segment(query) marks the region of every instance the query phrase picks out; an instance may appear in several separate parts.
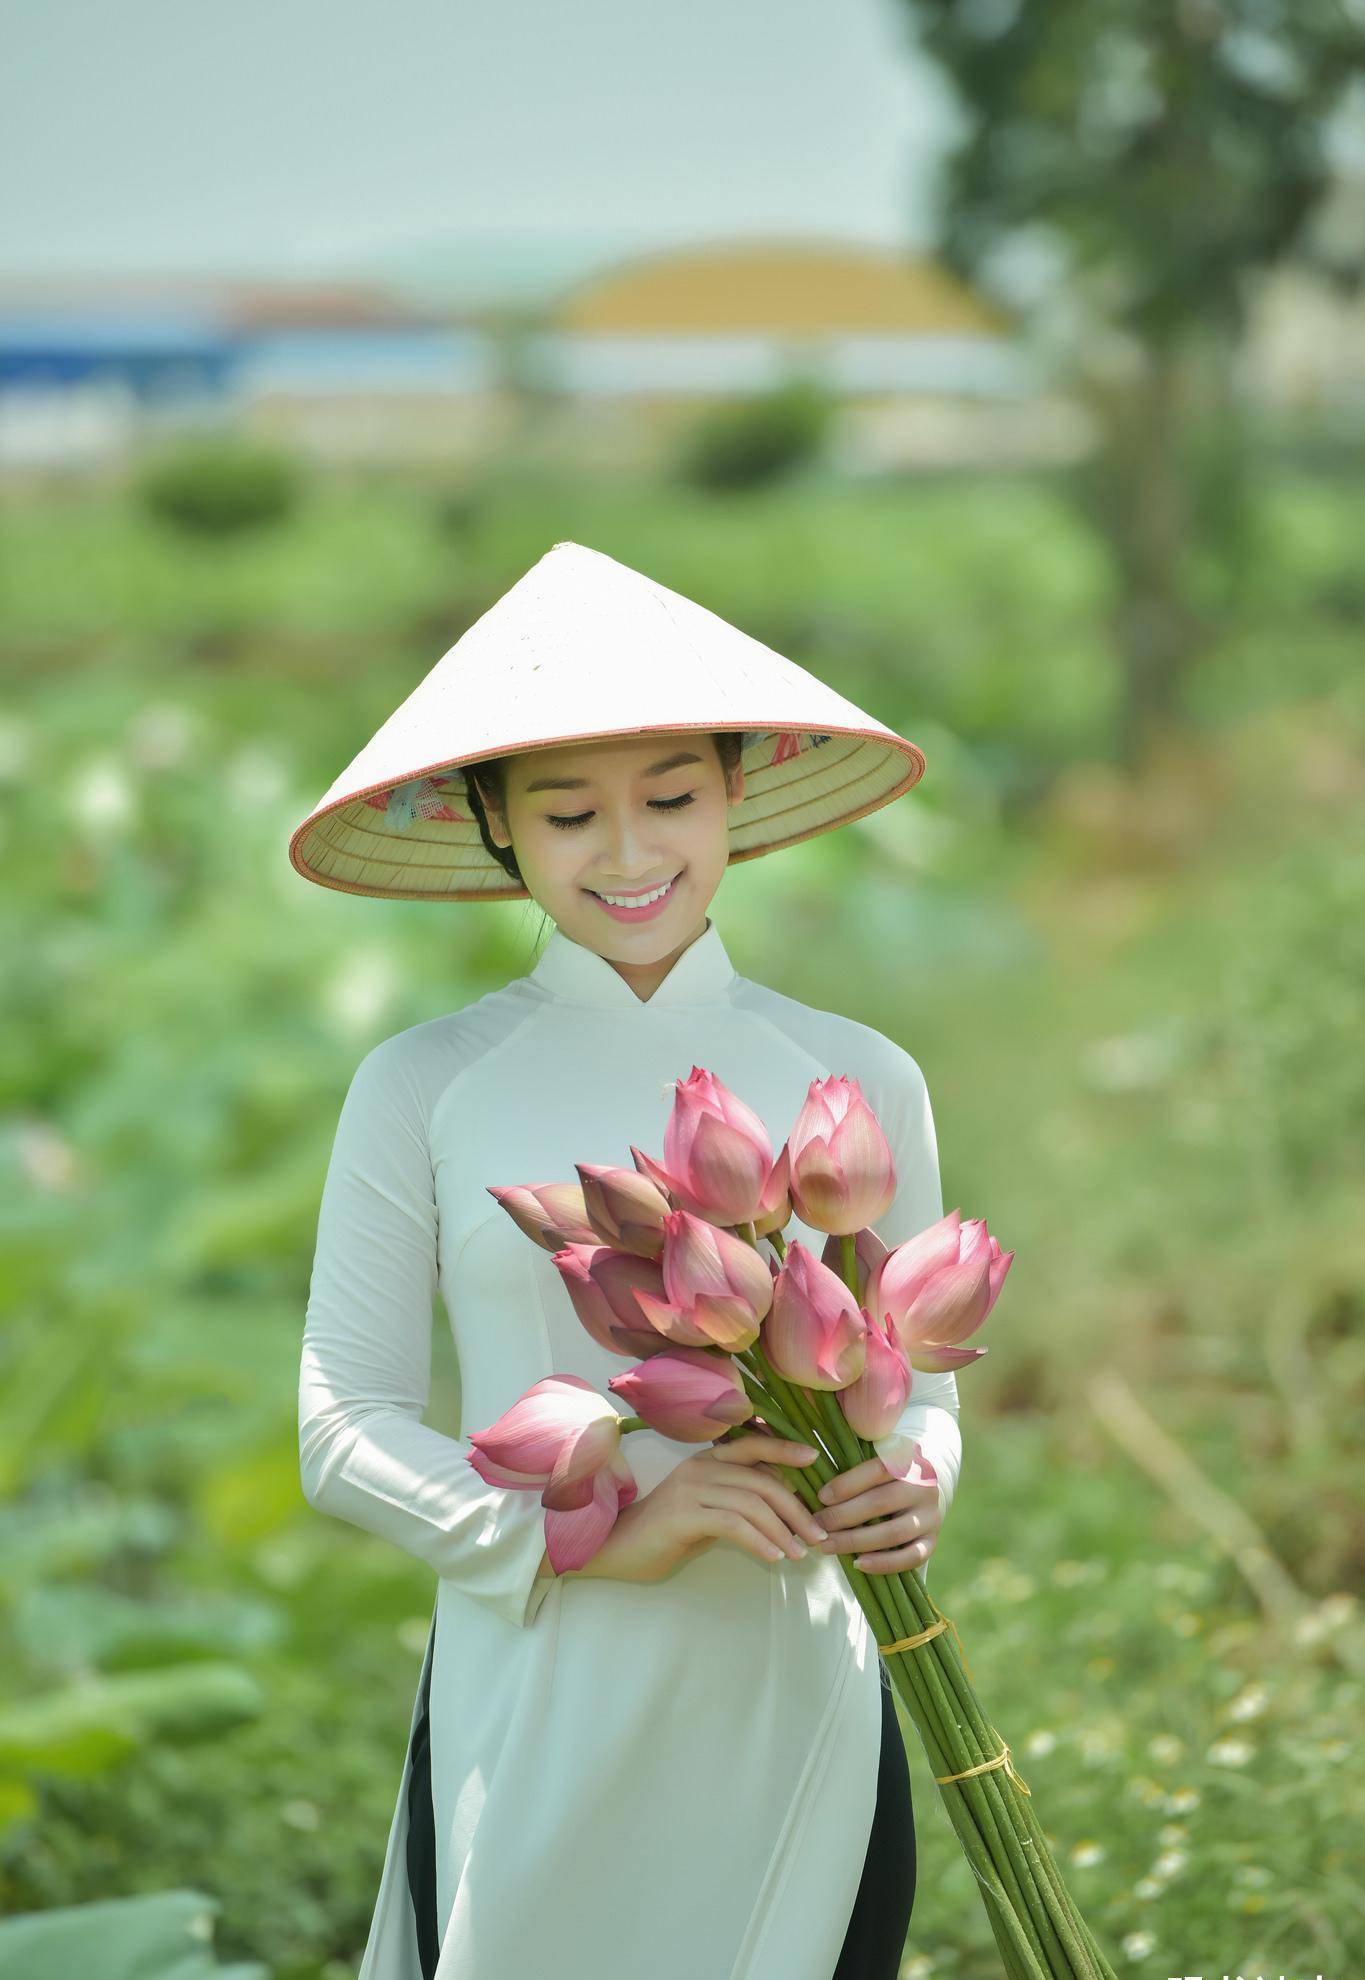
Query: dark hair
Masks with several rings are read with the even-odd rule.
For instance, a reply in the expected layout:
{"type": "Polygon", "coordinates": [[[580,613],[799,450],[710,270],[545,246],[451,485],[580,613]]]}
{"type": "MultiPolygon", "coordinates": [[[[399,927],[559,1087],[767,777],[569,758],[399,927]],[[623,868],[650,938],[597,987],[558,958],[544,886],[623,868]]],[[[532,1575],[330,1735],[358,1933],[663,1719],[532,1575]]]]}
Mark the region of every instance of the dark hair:
{"type": "MultiPolygon", "coordinates": [[[[481,784],[491,794],[499,811],[506,814],[506,766],[509,756],[479,759],[462,770],[469,807],[486,849],[518,886],[525,886],[512,846],[499,846],[493,839],[489,829],[481,784]]],[[[742,732],[710,732],[728,784],[739,765],[744,741],[742,732]]]]}

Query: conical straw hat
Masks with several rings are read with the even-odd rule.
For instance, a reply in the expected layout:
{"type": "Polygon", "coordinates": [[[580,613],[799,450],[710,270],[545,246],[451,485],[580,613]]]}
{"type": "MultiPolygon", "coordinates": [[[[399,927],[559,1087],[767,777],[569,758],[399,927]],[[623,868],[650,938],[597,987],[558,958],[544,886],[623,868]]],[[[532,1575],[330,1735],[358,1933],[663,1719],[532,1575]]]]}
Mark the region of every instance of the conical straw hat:
{"type": "Polygon", "coordinates": [[[597,550],[569,541],[557,543],[467,630],[380,728],[290,837],[290,861],[305,878],[342,891],[394,899],[489,901],[529,898],[485,847],[467,802],[461,766],[484,758],[574,742],[655,732],[743,732],[744,796],[729,812],[732,865],[833,829],[891,802],[916,784],[924,771],[923,752],[811,674],[704,607],[597,550]]]}

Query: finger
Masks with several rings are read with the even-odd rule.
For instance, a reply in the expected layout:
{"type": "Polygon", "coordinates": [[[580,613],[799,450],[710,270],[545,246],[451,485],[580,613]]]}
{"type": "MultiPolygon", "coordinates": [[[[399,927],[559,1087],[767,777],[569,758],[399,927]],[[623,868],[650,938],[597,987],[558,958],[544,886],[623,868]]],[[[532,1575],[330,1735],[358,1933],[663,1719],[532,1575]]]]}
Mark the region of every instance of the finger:
{"type": "Polygon", "coordinates": [[[803,1558],[807,1550],[805,1545],[767,1501],[762,1492],[746,1490],[739,1482],[734,1485],[722,1484],[709,1487],[701,1503],[705,1507],[717,1508],[736,1514],[751,1524],[765,1539],[791,1558],[803,1558]]]}
{"type": "Polygon", "coordinates": [[[713,1446],[714,1455],[726,1462],[749,1464],[760,1462],[785,1463],[800,1467],[815,1461],[817,1454],[812,1446],[762,1433],[751,1433],[737,1438],[722,1439],[713,1446]]]}
{"type": "Polygon", "coordinates": [[[884,1484],[894,1476],[880,1457],[876,1456],[837,1474],[822,1487],[819,1495],[822,1502],[828,1504],[837,1503],[877,1485],[884,1484]]]}
{"type": "Polygon", "coordinates": [[[821,1546],[821,1551],[847,1553],[865,1549],[884,1549],[920,1539],[924,1536],[924,1523],[918,1514],[910,1512],[879,1521],[874,1524],[864,1524],[844,1530],[832,1530],[821,1546]]]}
{"type": "Polygon", "coordinates": [[[920,1567],[933,1551],[933,1539],[925,1538],[899,1550],[872,1552],[854,1556],[854,1564],[866,1573],[887,1573],[900,1572],[920,1567]]]}
{"type": "Polygon", "coordinates": [[[861,1525],[878,1516],[900,1514],[908,1511],[923,1512],[918,1502],[912,1504],[907,1498],[904,1481],[893,1480],[887,1484],[874,1487],[836,1505],[821,1508],[821,1515],[831,1530],[861,1525]]]}
{"type": "Polygon", "coordinates": [[[720,1507],[706,1509],[708,1526],[714,1538],[726,1541],[768,1563],[780,1562],[785,1556],[785,1549],[757,1527],[740,1512],[720,1507]]]}
{"type": "Polygon", "coordinates": [[[752,1467],[744,1474],[745,1482],[763,1495],[785,1521],[791,1531],[801,1533],[812,1546],[824,1539],[829,1529],[823,1514],[818,1518],[786,1484],[765,1466],[752,1467]]]}

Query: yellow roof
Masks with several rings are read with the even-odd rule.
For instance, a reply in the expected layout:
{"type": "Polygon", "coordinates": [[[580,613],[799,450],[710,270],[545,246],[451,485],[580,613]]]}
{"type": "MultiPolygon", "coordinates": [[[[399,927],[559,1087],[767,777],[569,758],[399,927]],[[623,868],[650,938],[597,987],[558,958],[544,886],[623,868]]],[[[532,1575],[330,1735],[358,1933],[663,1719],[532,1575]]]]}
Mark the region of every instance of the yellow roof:
{"type": "Polygon", "coordinates": [[[814,337],[859,334],[1008,334],[1012,328],[1006,315],[934,261],[873,246],[732,241],[690,249],[652,251],[595,274],[569,291],[552,314],[556,328],[582,333],[773,334],[814,337]]]}

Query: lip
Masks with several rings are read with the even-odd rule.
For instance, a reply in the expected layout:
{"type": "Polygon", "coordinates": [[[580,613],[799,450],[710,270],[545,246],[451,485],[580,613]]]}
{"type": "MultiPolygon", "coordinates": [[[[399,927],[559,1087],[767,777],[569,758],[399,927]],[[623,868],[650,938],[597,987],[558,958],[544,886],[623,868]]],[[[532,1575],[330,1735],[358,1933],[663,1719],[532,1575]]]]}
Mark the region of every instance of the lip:
{"type": "Polygon", "coordinates": [[[618,922],[631,923],[642,923],[656,918],[671,903],[680,875],[675,875],[666,892],[653,902],[642,908],[626,908],[614,906],[603,899],[591,889],[583,889],[602,909],[618,922]]]}

